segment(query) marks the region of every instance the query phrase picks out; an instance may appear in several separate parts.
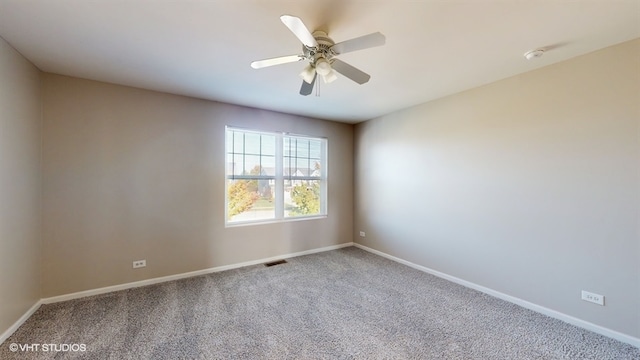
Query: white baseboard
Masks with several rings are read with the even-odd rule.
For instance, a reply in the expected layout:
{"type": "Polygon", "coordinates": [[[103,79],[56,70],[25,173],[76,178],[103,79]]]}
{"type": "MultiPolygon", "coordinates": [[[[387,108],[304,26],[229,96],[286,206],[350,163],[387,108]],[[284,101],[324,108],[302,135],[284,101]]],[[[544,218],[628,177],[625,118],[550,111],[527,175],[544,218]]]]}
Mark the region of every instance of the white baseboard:
{"type": "Polygon", "coordinates": [[[3,333],[0,336],[0,345],[5,342],[29,317],[34,314],[41,305],[43,301],[39,300],[26,312],[11,326],[3,333]]]}
{"type": "Polygon", "coordinates": [[[353,245],[361,249],[413,268],[461,285],[487,294],[492,296],[523,307],[528,309],[568,323],[594,332],[640,348],[640,339],[592,323],[530,302],[516,297],[505,294],[483,286],[452,276],[405,260],[354,242],[353,245]]]}
{"type": "Polygon", "coordinates": [[[133,288],[182,279],[197,276],[249,266],[255,265],[282,259],[290,258],[338,249],[344,247],[353,246],[352,242],[292,253],[266,258],[239,263],[200,270],[139,281],[122,284],[100,288],[51,297],[41,299],[41,304],[47,304],[66,301],[96,295],[133,288]]]}
{"type": "Polygon", "coordinates": [[[290,258],[328,251],[350,246],[355,246],[364,250],[430,274],[518,305],[531,310],[614,339],[621,341],[640,348],[640,339],[573,317],[568,315],[476,284],[396,257],[360,244],[350,242],[342,244],[272,257],[229,265],[145,280],[79,292],[46,298],[39,300],[22,316],[0,336],[0,344],[6,340],[43,304],[47,304],[75,299],[143,286],[181,279],[254,265],[282,259],[290,258]]]}
{"type": "Polygon", "coordinates": [[[156,278],[100,288],[41,299],[37,302],[10,327],[5,332],[0,335],[0,345],[7,339],[43,304],[48,304],[70,300],[96,295],[154,284],[192,277],[217,272],[270,262],[275,260],[291,258],[353,246],[352,242],[292,253],[266,258],[229,265],[211,268],[190,272],[156,278]]]}

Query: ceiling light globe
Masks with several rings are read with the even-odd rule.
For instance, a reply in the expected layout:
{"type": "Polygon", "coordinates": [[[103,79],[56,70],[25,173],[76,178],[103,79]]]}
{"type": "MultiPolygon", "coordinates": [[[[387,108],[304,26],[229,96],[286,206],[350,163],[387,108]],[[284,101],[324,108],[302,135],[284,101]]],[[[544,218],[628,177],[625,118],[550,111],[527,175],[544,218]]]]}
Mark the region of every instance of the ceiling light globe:
{"type": "Polygon", "coordinates": [[[311,65],[307,65],[303,71],[299,74],[302,79],[306,82],[310,84],[312,83],[315,76],[315,70],[311,65]]]}
{"type": "Polygon", "coordinates": [[[331,71],[332,70],[330,65],[328,61],[324,58],[318,58],[315,65],[317,73],[323,76],[328,75],[331,71]]]}
{"type": "Polygon", "coordinates": [[[336,80],[337,78],[336,72],[332,70],[326,75],[322,76],[323,79],[326,84],[330,83],[336,80]]]}

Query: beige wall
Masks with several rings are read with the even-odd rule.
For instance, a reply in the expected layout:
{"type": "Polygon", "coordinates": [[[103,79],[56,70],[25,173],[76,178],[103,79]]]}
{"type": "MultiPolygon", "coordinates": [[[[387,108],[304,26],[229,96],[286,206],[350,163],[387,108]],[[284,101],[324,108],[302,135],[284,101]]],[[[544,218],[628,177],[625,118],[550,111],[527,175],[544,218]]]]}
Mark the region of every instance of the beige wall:
{"type": "Polygon", "coordinates": [[[47,297],[252,260],[350,242],[352,232],[353,126],[108,84],[49,74],[43,74],[44,154],[43,228],[44,232],[43,297],[47,297]],[[329,216],[325,219],[225,228],[224,223],[225,125],[298,133],[327,137],[329,142],[329,216]],[[147,259],[147,268],[132,270],[132,260],[147,259]]]}
{"type": "Polygon", "coordinates": [[[41,213],[41,156],[40,71],[0,38],[0,336],[40,299],[41,213]]]}
{"type": "Polygon", "coordinates": [[[640,40],[635,40],[564,62],[395,113],[357,125],[355,133],[356,188],[354,238],[359,243],[415,263],[634,337],[640,337],[640,132],[640,40]],[[580,300],[581,289],[606,295],[606,306],[602,307],[580,300]],[[356,237],[357,230],[366,230],[367,238],[356,237]]]}

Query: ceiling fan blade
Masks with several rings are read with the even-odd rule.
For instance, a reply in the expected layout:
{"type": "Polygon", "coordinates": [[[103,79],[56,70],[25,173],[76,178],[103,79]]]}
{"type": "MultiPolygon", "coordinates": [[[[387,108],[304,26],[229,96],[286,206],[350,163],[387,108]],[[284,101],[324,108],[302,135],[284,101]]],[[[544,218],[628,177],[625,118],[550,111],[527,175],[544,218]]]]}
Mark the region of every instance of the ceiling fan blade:
{"type": "Polygon", "coordinates": [[[310,47],[315,47],[319,45],[316,40],[308,29],[304,24],[300,18],[294,16],[286,15],[282,15],[280,18],[281,20],[289,29],[305,46],[310,47]]]}
{"type": "Polygon", "coordinates": [[[363,84],[369,81],[370,75],[365,73],[358,69],[350,65],[349,64],[338,59],[333,59],[331,63],[333,69],[348,78],[359,84],[363,84]]]}
{"type": "Polygon", "coordinates": [[[313,79],[310,84],[303,80],[302,85],[300,90],[300,94],[304,96],[306,96],[312,93],[315,82],[317,78],[317,73],[315,74],[314,75],[313,79]]]}
{"type": "Polygon", "coordinates": [[[300,61],[304,59],[304,55],[288,55],[290,56],[285,56],[255,61],[251,63],[251,68],[258,69],[271,66],[287,63],[293,62],[300,61]]]}
{"type": "Polygon", "coordinates": [[[337,54],[341,54],[354,51],[380,46],[385,44],[386,39],[384,35],[379,32],[366,35],[341,42],[334,45],[330,48],[337,54]]]}

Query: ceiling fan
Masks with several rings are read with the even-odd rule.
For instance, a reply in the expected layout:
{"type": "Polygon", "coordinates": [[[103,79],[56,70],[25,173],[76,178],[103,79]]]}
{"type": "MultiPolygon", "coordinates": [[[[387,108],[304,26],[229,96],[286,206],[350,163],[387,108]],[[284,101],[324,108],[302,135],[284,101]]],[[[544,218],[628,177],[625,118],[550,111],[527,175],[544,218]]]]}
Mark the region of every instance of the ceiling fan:
{"type": "Polygon", "coordinates": [[[305,96],[311,94],[316,79],[319,74],[325,83],[330,83],[337,79],[336,71],[359,84],[363,84],[369,81],[370,75],[336,58],[340,54],[385,45],[385,36],[379,32],[373,33],[356,38],[336,43],[323,31],[315,31],[311,33],[299,17],[284,15],[279,18],[284,24],[303,44],[303,54],[291,55],[255,61],[250,64],[252,68],[257,69],[287,63],[306,60],[310,62],[300,74],[303,79],[300,94],[305,96]]]}

